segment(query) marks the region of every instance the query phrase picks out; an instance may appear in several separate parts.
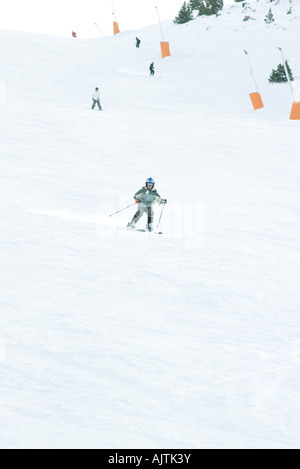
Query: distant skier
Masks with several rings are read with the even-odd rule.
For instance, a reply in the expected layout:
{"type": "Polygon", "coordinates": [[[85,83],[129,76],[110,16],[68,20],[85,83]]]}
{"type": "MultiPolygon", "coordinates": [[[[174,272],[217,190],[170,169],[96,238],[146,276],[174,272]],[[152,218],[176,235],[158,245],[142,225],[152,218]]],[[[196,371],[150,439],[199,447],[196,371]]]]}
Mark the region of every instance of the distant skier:
{"type": "Polygon", "coordinates": [[[77,35],[76,32],[72,31],[72,37],[75,37],[76,39],[77,35]]]}
{"type": "Polygon", "coordinates": [[[155,72],[154,66],[154,62],[153,61],[150,65],[149,69],[150,71],[150,76],[154,76],[155,72]]]}
{"type": "Polygon", "coordinates": [[[141,41],[137,36],[136,39],[136,48],[139,48],[141,41]]]}
{"type": "Polygon", "coordinates": [[[137,192],[135,193],[134,198],[138,204],[138,209],[131,221],[127,226],[134,229],[136,224],[145,213],[147,216],[147,225],[146,227],[148,231],[153,231],[153,213],[152,206],[154,202],[161,204],[166,204],[167,200],[161,198],[156,189],[154,189],[155,182],[153,178],[148,178],[145,183],[145,186],[137,192]]]}
{"type": "Polygon", "coordinates": [[[94,109],[96,104],[98,105],[99,109],[99,110],[103,110],[102,109],[100,102],[100,96],[99,89],[96,87],[92,97],[92,102],[93,100],[92,108],[90,109],[94,109]]]}

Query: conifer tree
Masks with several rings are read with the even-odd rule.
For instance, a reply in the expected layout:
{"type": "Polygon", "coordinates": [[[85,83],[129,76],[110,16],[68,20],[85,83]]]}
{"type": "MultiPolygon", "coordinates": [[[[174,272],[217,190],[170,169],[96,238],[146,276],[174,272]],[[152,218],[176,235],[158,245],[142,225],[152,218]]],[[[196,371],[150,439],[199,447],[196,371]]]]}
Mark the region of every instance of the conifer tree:
{"type": "Polygon", "coordinates": [[[193,19],[192,10],[191,6],[186,2],[184,2],[181,8],[178,13],[178,15],[179,16],[175,17],[174,23],[178,24],[182,24],[188,22],[193,19]]]}
{"type": "Polygon", "coordinates": [[[197,10],[199,9],[201,4],[203,0],[190,0],[190,6],[192,10],[197,10]]]}
{"type": "Polygon", "coordinates": [[[224,1],[222,0],[203,0],[200,5],[198,14],[199,16],[204,15],[212,15],[216,14],[221,10],[222,10],[224,5],[224,1]]]}
{"type": "MultiPolygon", "coordinates": [[[[285,71],[284,65],[283,64],[279,64],[276,70],[272,69],[272,72],[269,78],[269,82],[272,83],[276,83],[287,82],[287,77],[285,71]]],[[[289,78],[292,82],[294,79],[289,65],[287,60],[285,61],[289,77],[289,78]]]]}
{"type": "Polygon", "coordinates": [[[275,21],[274,18],[274,16],[270,7],[269,11],[264,20],[266,24],[269,24],[275,21]]]}

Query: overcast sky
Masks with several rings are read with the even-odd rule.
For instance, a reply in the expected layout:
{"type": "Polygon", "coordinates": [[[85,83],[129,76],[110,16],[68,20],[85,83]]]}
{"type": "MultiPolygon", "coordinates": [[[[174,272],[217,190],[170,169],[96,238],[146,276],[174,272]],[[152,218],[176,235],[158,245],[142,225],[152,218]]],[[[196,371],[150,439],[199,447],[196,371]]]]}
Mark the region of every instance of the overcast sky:
{"type": "MultiPolygon", "coordinates": [[[[79,37],[96,37],[102,35],[112,35],[113,5],[117,19],[121,31],[144,28],[144,26],[158,22],[157,10],[161,21],[175,18],[184,0],[112,0],[77,0],[0,0],[0,29],[7,29],[64,36],[70,36],[72,31],[76,31],[79,37]],[[100,32],[94,24],[97,23],[100,32]]],[[[235,0],[224,0],[224,4],[232,4],[235,0]]]]}

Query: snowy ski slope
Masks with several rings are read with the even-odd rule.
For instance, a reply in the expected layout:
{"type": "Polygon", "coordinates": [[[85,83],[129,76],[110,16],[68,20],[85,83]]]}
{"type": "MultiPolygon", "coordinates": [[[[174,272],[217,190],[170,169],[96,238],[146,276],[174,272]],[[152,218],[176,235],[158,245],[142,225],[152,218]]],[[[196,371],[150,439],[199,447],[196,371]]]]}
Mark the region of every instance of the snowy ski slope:
{"type": "MultiPolygon", "coordinates": [[[[277,3],[251,1],[245,12],[241,4],[226,7],[218,17],[200,18],[183,25],[174,25],[172,20],[162,23],[165,38],[170,44],[171,56],[161,60],[158,25],[97,39],[63,38],[0,30],[0,192],[1,196],[0,343],[0,448],[299,448],[299,375],[300,353],[299,326],[299,167],[300,121],[289,121],[292,99],[288,84],[269,85],[270,72],[282,61],[277,47],[281,46],[294,74],[293,90],[300,101],[300,73],[299,50],[300,5],[293,5],[293,13],[287,16],[288,0],[277,3]],[[112,213],[134,202],[132,197],[150,175],[155,179],[158,192],[168,200],[162,219],[163,236],[127,231],[124,227],[133,214],[135,206],[111,218],[112,213]],[[254,112],[248,94],[255,91],[244,50],[248,51],[265,108],[254,112]],[[103,112],[91,111],[91,96],[96,85],[100,89],[103,112]],[[263,20],[271,6],[276,22],[267,26],[263,20]],[[154,60],[156,76],[150,79],[147,67],[154,60]],[[135,49],[135,36],[142,38],[141,49],[135,49]],[[254,18],[243,22],[245,14],[254,18]]],[[[156,207],[156,223],[161,209],[156,207]]]]}

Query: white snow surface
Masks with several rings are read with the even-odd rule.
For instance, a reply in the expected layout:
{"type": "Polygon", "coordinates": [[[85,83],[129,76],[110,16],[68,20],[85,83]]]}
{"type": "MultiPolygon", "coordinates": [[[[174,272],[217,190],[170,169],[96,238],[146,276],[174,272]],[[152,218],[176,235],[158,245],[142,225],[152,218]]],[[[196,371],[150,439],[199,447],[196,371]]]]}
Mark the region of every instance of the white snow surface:
{"type": "MultiPolygon", "coordinates": [[[[160,33],[157,25],[100,39],[63,38],[0,30],[0,163],[1,223],[0,438],[2,448],[299,448],[299,374],[300,354],[299,319],[299,189],[300,121],[289,120],[293,97],[288,84],[268,84],[269,73],[281,62],[280,45],[296,79],[291,85],[300,101],[300,73],[299,50],[300,5],[293,5],[293,14],[287,15],[289,0],[282,0],[277,4],[264,1],[226,6],[219,17],[201,17],[183,25],[175,25],[172,20],[162,23],[165,38],[170,44],[171,57],[160,57],[160,33]],[[112,213],[133,203],[133,195],[150,175],[155,179],[158,192],[168,200],[161,221],[162,235],[127,231],[125,226],[134,214],[135,206],[109,218],[112,213]],[[248,94],[255,91],[244,49],[248,51],[265,108],[254,111],[248,94]],[[92,92],[99,86],[103,112],[90,110],[92,92]],[[269,26],[263,21],[271,6],[276,21],[269,26]],[[156,77],[149,77],[148,66],[155,61],[156,77]],[[140,50],[135,48],[135,35],[142,39],[140,50]],[[244,15],[254,18],[243,22],[244,15]]],[[[155,207],[155,225],[162,207],[155,207]]]]}

